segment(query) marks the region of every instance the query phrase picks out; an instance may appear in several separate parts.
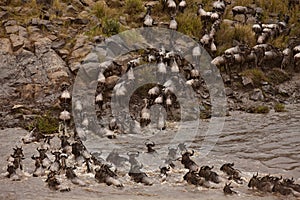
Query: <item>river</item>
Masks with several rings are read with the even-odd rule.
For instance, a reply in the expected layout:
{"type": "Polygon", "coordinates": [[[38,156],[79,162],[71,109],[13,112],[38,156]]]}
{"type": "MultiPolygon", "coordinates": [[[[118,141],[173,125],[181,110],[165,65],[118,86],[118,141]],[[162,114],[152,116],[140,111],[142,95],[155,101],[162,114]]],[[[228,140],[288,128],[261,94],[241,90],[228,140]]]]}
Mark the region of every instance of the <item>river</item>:
{"type": "MultiPolygon", "coordinates": [[[[12,181],[6,178],[2,175],[0,179],[0,199],[159,199],[265,199],[298,199],[292,196],[286,197],[276,194],[268,194],[255,191],[247,187],[247,183],[253,174],[257,172],[261,175],[268,174],[277,175],[290,178],[293,177],[300,184],[300,105],[286,105],[287,112],[283,112],[277,113],[272,110],[267,114],[252,114],[235,111],[230,113],[230,116],[226,117],[223,129],[219,136],[218,140],[211,150],[207,155],[203,156],[197,154],[192,158],[200,165],[215,165],[214,170],[219,173],[222,177],[223,182],[219,184],[212,184],[210,189],[189,185],[182,180],[185,171],[179,162],[177,162],[177,168],[173,171],[165,182],[155,181],[154,185],[150,186],[146,186],[132,182],[127,175],[120,178],[125,187],[121,189],[96,183],[92,177],[87,176],[83,176],[82,179],[87,182],[89,186],[85,187],[76,186],[71,183],[67,183],[71,188],[70,192],[64,193],[49,190],[43,178],[36,178],[29,176],[34,166],[34,162],[30,157],[36,153],[37,144],[33,144],[23,145],[25,157],[24,164],[24,178],[20,181],[12,181]],[[219,170],[220,166],[227,162],[235,162],[235,168],[240,170],[245,183],[241,185],[233,183],[233,190],[237,191],[238,195],[228,196],[224,195],[222,189],[226,181],[224,174],[219,170]]],[[[0,156],[0,173],[2,174],[6,171],[7,157],[12,153],[12,149],[16,144],[20,144],[20,138],[27,132],[19,128],[0,130],[0,143],[1,147],[0,156]]],[[[151,168],[151,158],[141,156],[141,161],[145,164],[144,171],[148,173],[150,177],[158,177],[158,169],[151,168]]],[[[162,135],[155,135],[158,150],[160,146],[166,145],[172,135],[172,131],[169,131],[162,135]]],[[[203,138],[201,135],[196,136],[190,147],[195,149],[200,148],[203,138]]],[[[209,120],[202,120],[199,129],[203,130],[209,126],[209,120]]],[[[123,136],[113,142],[123,145],[121,140],[125,140],[127,136],[123,136]]],[[[138,148],[144,144],[136,144],[138,148]]],[[[188,123],[184,126],[189,127],[188,123]]]]}

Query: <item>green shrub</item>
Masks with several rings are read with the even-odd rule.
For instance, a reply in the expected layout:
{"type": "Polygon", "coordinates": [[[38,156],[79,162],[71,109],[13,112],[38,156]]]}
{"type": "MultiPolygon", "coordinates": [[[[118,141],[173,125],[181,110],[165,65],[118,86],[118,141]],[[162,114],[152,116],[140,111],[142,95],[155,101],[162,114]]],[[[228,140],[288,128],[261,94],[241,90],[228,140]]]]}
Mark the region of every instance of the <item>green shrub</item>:
{"type": "Polygon", "coordinates": [[[251,109],[251,110],[253,113],[264,114],[269,113],[270,110],[268,106],[262,105],[258,105],[260,106],[257,106],[251,109]]]}
{"type": "Polygon", "coordinates": [[[55,118],[48,115],[43,115],[45,116],[40,116],[35,119],[35,126],[40,133],[46,134],[50,134],[54,133],[58,131],[59,124],[58,119],[55,118]]]}
{"type": "Polygon", "coordinates": [[[119,20],[107,18],[104,21],[103,28],[102,30],[104,34],[106,34],[108,36],[114,35],[119,33],[120,31],[120,25],[118,21],[119,20]]]}
{"type": "Polygon", "coordinates": [[[285,108],[284,104],[278,103],[276,104],[275,104],[274,108],[275,112],[285,112],[286,111],[285,108]]]}

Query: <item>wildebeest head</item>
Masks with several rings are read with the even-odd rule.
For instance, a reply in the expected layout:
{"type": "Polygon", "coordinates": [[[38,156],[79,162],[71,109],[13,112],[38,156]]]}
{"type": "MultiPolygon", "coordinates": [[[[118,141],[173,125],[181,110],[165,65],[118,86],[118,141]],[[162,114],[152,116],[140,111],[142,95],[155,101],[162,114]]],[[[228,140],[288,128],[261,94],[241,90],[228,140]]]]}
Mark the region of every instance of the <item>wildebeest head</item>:
{"type": "Polygon", "coordinates": [[[48,149],[39,148],[38,146],[37,151],[38,151],[40,155],[39,156],[42,160],[48,157],[46,154],[46,153],[48,149]]]}
{"type": "Polygon", "coordinates": [[[160,167],[160,173],[163,175],[167,175],[167,171],[168,173],[170,170],[170,166],[163,166],[165,167],[160,167]]]}
{"type": "Polygon", "coordinates": [[[14,157],[19,157],[23,158],[24,157],[22,145],[21,147],[16,146],[16,148],[13,148],[14,152],[12,156],[12,157],[16,158],[14,157]]]}
{"type": "Polygon", "coordinates": [[[186,152],[182,154],[181,163],[183,164],[189,160],[190,160],[190,157],[194,155],[194,150],[190,151],[192,152],[186,151],[186,152]]]}
{"type": "Polygon", "coordinates": [[[248,184],[248,187],[251,188],[257,187],[260,180],[259,181],[258,172],[255,176],[254,173],[248,184]]]}
{"type": "Polygon", "coordinates": [[[198,165],[192,160],[191,161],[190,156],[193,156],[194,154],[194,150],[192,150],[192,152],[187,151],[183,154],[182,155],[181,162],[184,166],[186,168],[192,171],[198,171],[199,169],[198,165]]]}
{"type": "Polygon", "coordinates": [[[283,179],[283,183],[286,185],[293,185],[294,183],[294,181],[293,176],[291,179],[287,178],[283,179]]]}
{"type": "Polygon", "coordinates": [[[55,156],[55,161],[59,161],[60,159],[61,152],[57,151],[51,151],[51,154],[55,156]]]}
{"type": "Polygon", "coordinates": [[[225,172],[229,170],[227,169],[234,169],[232,168],[234,165],[234,163],[226,163],[222,165],[220,169],[220,170],[225,172]]]}
{"type": "Polygon", "coordinates": [[[59,137],[61,141],[61,148],[65,148],[66,146],[70,146],[70,144],[68,140],[69,138],[69,136],[65,135],[63,135],[59,137]]]}
{"type": "Polygon", "coordinates": [[[152,143],[151,141],[147,141],[146,143],[145,141],[146,148],[147,146],[147,151],[148,153],[152,153],[156,151],[152,148],[156,145],[155,144],[152,140],[152,143]]]}

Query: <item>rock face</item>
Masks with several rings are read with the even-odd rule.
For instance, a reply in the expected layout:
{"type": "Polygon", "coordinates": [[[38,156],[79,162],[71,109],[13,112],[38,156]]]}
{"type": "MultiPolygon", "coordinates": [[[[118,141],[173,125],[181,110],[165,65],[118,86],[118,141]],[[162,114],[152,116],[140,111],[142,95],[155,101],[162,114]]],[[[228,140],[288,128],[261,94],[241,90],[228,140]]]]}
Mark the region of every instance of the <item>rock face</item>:
{"type": "MultiPolygon", "coordinates": [[[[101,7],[93,8],[98,3],[104,3],[105,10],[109,7],[113,13],[118,9],[123,10],[127,1],[121,0],[109,0],[105,1],[87,0],[54,1],[50,0],[36,0],[36,5],[39,9],[31,5],[26,0],[18,1],[5,0],[0,2],[0,21],[1,25],[0,32],[0,84],[0,105],[2,109],[0,113],[1,117],[7,114],[6,121],[11,121],[13,126],[15,116],[9,116],[12,106],[22,104],[30,107],[37,107],[41,110],[46,110],[55,105],[61,91],[61,82],[67,82],[71,85],[79,69],[83,65],[99,66],[98,54],[102,54],[106,51],[106,47],[99,44],[106,39],[102,29],[105,24],[105,18],[96,15],[103,15],[101,7]],[[90,50],[99,45],[96,53],[90,50]]],[[[228,98],[229,109],[246,110],[247,105],[258,103],[268,104],[270,100],[281,102],[299,102],[299,79],[294,79],[287,83],[274,84],[269,80],[258,87],[254,79],[238,74],[233,76],[223,73],[222,76],[226,85],[225,93],[228,98]],[[240,86],[235,87],[236,83],[240,86]]],[[[111,70],[119,72],[111,74],[106,72],[104,80],[105,92],[109,93],[115,86],[119,79],[119,75],[127,70],[127,62],[134,57],[128,53],[115,62],[116,66],[111,70]]],[[[205,88],[205,84],[195,81],[193,86],[202,85],[198,90],[199,106],[202,113],[207,114],[211,105],[209,92],[205,88]]],[[[138,21],[132,23],[128,14],[124,11],[115,19],[128,29],[133,24],[135,28],[141,25],[138,21]]],[[[117,41],[109,41],[114,47],[113,52],[109,52],[105,56],[117,54],[122,48],[117,41]]],[[[287,81],[288,74],[284,72],[285,68],[273,72],[273,74],[278,75],[280,80],[287,81]]],[[[148,5],[156,6],[159,1],[147,1],[148,5]]],[[[141,19],[146,13],[142,11],[136,15],[141,19]]],[[[177,40],[178,44],[186,45],[184,40],[177,40]]],[[[236,23],[229,20],[224,19],[223,23],[236,23]]],[[[160,21],[156,23],[168,25],[167,21],[160,21]]],[[[103,106],[109,107],[109,102],[105,102],[103,106]]],[[[112,94],[102,94],[108,98],[112,94]]],[[[153,17],[158,13],[152,12],[153,17]]],[[[298,60],[295,67],[300,65],[298,60]]],[[[135,104],[139,106],[136,100],[135,104]]]]}

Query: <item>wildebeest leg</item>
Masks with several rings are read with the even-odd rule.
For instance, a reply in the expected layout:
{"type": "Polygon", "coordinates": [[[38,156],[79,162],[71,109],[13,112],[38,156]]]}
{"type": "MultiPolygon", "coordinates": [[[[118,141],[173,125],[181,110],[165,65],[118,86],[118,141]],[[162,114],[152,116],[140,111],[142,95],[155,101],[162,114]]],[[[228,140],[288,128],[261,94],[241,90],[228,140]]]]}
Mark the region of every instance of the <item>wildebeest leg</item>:
{"type": "Polygon", "coordinates": [[[244,23],[243,24],[245,25],[248,19],[247,14],[244,14],[244,23]]]}

